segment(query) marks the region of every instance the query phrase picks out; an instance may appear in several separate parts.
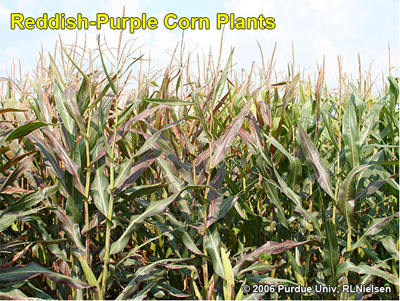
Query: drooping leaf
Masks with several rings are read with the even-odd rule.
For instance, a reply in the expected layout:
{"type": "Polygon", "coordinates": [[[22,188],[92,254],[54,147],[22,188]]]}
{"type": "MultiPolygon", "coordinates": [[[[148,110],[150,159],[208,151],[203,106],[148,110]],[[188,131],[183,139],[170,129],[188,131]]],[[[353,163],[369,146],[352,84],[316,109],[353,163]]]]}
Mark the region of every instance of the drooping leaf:
{"type": "Polygon", "coordinates": [[[166,184],[155,184],[136,186],[125,190],[119,194],[123,199],[124,200],[120,203],[125,203],[131,201],[144,195],[148,195],[153,193],[154,192],[164,188],[168,186],[170,184],[164,183],[166,184]]]}

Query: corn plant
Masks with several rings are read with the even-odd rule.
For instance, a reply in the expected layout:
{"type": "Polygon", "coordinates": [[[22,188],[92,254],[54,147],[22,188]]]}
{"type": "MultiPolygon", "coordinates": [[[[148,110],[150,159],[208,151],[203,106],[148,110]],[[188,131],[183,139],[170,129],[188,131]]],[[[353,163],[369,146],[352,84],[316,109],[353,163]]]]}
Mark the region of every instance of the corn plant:
{"type": "Polygon", "coordinates": [[[169,65],[162,73],[146,74],[142,69],[143,57],[123,56],[118,48],[117,64],[110,63],[111,52],[107,52],[98,38],[97,60],[99,67],[93,67],[91,53],[87,53],[91,66],[85,70],[84,55],[77,56],[74,48],[62,48],[62,65],[49,56],[49,65],[41,67],[42,78],[23,86],[8,78],[1,78],[6,91],[1,99],[0,160],[0,297],[7,299],[165,299],[350,299],[372,298],[397,299],[399,295],[399,197],[399,133],[398,80],[390,75],[381,96],[372,94],[366,80],[340,83],[340,91],[329,91],[324,86],[324,68],[320,69],[317,83],[306,82],[297,74],[288,74],[285,80],[273,84],[270,69],[248,75],[244,80],[232,70],[233,50],[222,69],[213,70],[210,63],[203,75],[190,73],[189,62],[169,65]],[[385,290],[368,294],[339,290],[344,285],[372,285],[385,290]],[[338,287],[330,292],[296,292],[293,288],[300,287],[338,287]],[[141,65],[138,77],[131,76],[136,65],[141,65]],[[131,81],[137,84],[135,91],[126,92],[131,81]]]}

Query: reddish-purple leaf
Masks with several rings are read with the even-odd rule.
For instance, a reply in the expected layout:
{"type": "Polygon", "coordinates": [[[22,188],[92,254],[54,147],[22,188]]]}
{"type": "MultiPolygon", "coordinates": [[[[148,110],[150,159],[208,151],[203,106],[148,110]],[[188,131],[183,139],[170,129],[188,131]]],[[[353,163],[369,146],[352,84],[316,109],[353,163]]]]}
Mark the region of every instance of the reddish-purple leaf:
{"type": "Polygon", "coordinates": [[[266,254],[279,254],[286,251],[298,246],[305,244],[308,241],[302,242],[298,242],[287,240],[282,243],[270,241],[258,248],[254,251],[249,254],[246,254],[241,257],[238,262],[233,269],[234,274],[237,275],[243,268],[252,263],[258,260],[261,255],[265,253],[266,254]]]}
{"type": "Polygon", "coordinates": [[[128,187],[136,181],[139,177],[157,158],[161,153],[161,151],[159,150],[154,150],[147,152],[141,159],[133,164],[131,168],[131,172],[127,179],[119,185],[117,187],[115,190],[115,194],[119,193],[123,190],[128,187]]]}
{"type": "Polygon", "coordinates": [[[30,167],[35,155],[36,154],[31,154],[31,155],[22,159],[19,165],[10,175],[1,186],[0,191],[5,190],[3,189],[12,183],[23,173],[30,167]]]}
{"type": "Polygon", "coordinates": [[[216,190],[210,189],[208,193],[207,198],[210,202],[208,217],[206,223],[206,228],[207,228],[213,223],[219,219],[219,215],[223,199],[223,195],[221,189],[222,184],[224,180],[226,172],[226,168],[225,164],[222,164],[219,169],[217,174],[214,178],[210,184],[211,187],[215,189],[216,190]]]}
{"type": "Polygon", "coordinates": [[[79,178],[78,171],[79,167],[78,166],[68,155],[66,151],[57,138],[52,132],[46,129],[41,130],[43,133],[47,138],[49,142],[53,149],[57,154],[63,162],[66,170],[72,175],[74,176],[74,185],[77,189],[77,190],[81,192],[82,195],[85,195],[83,187],[79,178]]]}
{"type": "Polygon", "coordinates": [[[245,118],[250,109],[253,102],[248,102],[242,109],[241,113],[238,114],[231,122],[222,137],[217,140],[216,146],[213,151],[212,164],[212,169],[223,160],[228,150],[231,146],[242,125],[245,118]]]}

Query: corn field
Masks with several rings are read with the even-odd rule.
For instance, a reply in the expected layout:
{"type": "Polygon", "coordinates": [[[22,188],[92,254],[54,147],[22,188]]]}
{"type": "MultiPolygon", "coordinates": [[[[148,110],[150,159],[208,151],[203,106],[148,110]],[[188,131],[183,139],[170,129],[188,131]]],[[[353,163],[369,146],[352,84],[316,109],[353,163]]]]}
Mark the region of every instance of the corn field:
{"type": "Polygon", "coordinates": [[[338,89],[329,90],[324,81],[325,65],[318,67],[315,83],[306,79],[292,66],[280,81],[274,74],[274,56],[247,74],[234,69],[234,50],[227,59],[219,57],[217,64],[207,57],[196,61],[196,74],[190,56],[185,59],[175,52],[167,68],[153,71],[144,57],[135,55],[127,48],[111,49],[99,39],[95,51],[61,45],[56,55],[41,55],[37,71],[29,76],[0,78],[3,92],[0,101],[0,299],[36,300],[177,299],[201,300],[296,299],[306,300],[343,299],[399,299],[399,79],[388,75],[381,93],[371,93],[374,85],[367,76],[351,82],[340,70],[338,89]],[[378,288],[367,292],[347,291],[342,287],[357,286],[378,288]],[[317,287],[333,289],[320,291],[317,287]]]}

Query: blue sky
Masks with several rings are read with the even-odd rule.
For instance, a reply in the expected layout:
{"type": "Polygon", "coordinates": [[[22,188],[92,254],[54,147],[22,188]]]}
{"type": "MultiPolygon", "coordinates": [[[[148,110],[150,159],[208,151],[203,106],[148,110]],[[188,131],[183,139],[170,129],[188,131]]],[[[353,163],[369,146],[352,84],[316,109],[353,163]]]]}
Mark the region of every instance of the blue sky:
{"type": "Polygon", "coordinates": [[[13,59],[20,62],[24,73],[34,68],[42,46],[45,52],[53,52],[59,33],[65,43],[71,43],[78,33],[78,42],[83,43],[86,34],[88,44],[93,50],[96,46],[96,35],[100,34],[106,37],[111,45],[117,45],[119,33],[106,26],[101,30],[90,29],[81,31],[32,30],[10,30],[10,13],[22,13],[26,17],[40,18],[46,12],[50,17],[57,13],[65,13],[66,17],[76,17],[77,13],[94,20],[96,13],[107,13],[111,16],[118,17],[122,15],[122,7],[126,7],[126,16],[137,17],[146,12],[149,17],[156,17],[160,23],[157,30],[138,30],[133,34],[124,31],[124,41],[135,39],[136,46],[143,45],[140,50],[144,53],[151,53],[153,67],[165,67],[171,57],[166,50],[173,49],[181,39],[182,33],[181,29],[169,30],[162,25],[164,16],[169,13],[174,13],[180,17],[208,17],[211,22],[211,30],[185,30],[185,52],[195,50],[208,55],[211,47],[214,57],[218,57],[221,35],[221,31],[215,28],[216,13],[233,13],[239,17],[257,17],[261,14],[275,18],[276,28],[272,30],[225,30],[222,58],[227,59],[231,48],[235,47],[234,60],[239,68],[243,68],[249,71],[252,64],[261,65],[261,57],[257,42],[261,45],[266,60],[271,56],[275,41],[277,45],[275,71],[287,72],[287,66],[292,60],[292,42],[294,46],[296,70],[312,73],[316,71],[317,63],[320,65],[325,54],[326,62],[326,77],[329,87],[336,86],[338,71],[337,55],[343,57],[344,71],[355,79],[358,79],[358,53],[360,53],[363,75],[369,68],[372,61],[371,72],[374,77],[380,75],[378,80],[381,84],[381,71],[386,77],[389,71],[388,44],[391,48],[391,64],[396,67],[391,73],[398,76],[399,58],[399,0],[350,0],[300,0],[275,1],[268,0],[190,1],[132,0],[109,1],[101,0],[94,1],[72,0],[53,1],[25,0],[12,1],[0,0],[0,76],[6,76],[10,69],[13,59]]]}

